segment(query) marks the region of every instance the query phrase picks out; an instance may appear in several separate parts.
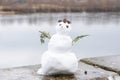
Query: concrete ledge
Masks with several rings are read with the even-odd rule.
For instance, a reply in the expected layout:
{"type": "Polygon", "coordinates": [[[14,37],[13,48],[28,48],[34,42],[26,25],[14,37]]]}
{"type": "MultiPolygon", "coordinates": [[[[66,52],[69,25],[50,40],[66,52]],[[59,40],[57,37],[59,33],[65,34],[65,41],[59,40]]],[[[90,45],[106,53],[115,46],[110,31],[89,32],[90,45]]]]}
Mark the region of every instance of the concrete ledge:
{"type": "Polygon", "coordinates": [[[106,70],[115,72],[119,74],[120,76],[120,55],[112,55],[112,56],[98,57],[94,58],[90,58],[82,59],[81,61],[85,63],[93,66],[97,66],[101,68],[106,70]]]}
{"type": "Polygon", "coordinates": [[[1,69],[0,72],[0,80],[108,80],[109,77],[109,80],[120,80],[118,79],[113,79],[113,77],[116,78],[114,77],[119,78],[115,76],[120,76],[117,73],[109,71],[107,71],[98,67],[89,65],[85,63],[81,62],[79,62],[79,69],[76,73],[75,75],[64,75],[48,76],[43,76],[36,74],[36,72],[40,66],[41,65],[35,65],[20,67],[13,68],[1,69]]]}

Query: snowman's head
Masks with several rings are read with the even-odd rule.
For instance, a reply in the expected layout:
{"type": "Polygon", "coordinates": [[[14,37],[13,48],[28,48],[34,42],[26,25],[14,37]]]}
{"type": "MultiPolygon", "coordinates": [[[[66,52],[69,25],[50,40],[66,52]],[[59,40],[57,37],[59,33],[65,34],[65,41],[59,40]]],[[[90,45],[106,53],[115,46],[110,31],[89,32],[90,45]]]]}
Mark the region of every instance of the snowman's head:
{"type": "Polygon", "coordinates": [[[71,30],[70,20],[69,22],[67,19],[62,19],[64,20],[58,20],[58,23],[56,27],[56,32],[59,33],[64,34],[68,34],[71,30]]]}

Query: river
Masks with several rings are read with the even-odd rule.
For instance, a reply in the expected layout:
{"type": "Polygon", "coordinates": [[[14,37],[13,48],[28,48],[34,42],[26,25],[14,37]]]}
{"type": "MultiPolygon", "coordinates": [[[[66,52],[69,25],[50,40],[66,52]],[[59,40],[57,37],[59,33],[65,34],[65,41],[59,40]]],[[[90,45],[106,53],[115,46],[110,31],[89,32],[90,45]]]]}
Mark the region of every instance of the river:
{"type": "Polygon", "coordinates": [[[70,36],[73,38],[78,35],[85,34],[90,35],[87,37],[82,39],[78,42],[72,47],[72,51],[75,52],[78,58],[79,59],[83,58],[96,57],[103,56],[120,54],[120,13],[113,12],[111,13],[88,13],[85,12],[81,13],[41,13],[27,14],[17,15],[19,14],[13,15],[0,15],[0,68],[14,67],[19,66],[31,65],[36,64],[40,64],[40,61],[42,53],[47,50],[47,44],[49,40],[46,41],[46,43],[41,45],[40,40],[40,35],[39,30],[50,32],[50,33],[52,36],[55,32],[55,27],[57,23],[58,20],[61,19],[65,18],[69,19],[72,23],[71,22],[72,27],[72,31],[70,32],[70,36]]]}

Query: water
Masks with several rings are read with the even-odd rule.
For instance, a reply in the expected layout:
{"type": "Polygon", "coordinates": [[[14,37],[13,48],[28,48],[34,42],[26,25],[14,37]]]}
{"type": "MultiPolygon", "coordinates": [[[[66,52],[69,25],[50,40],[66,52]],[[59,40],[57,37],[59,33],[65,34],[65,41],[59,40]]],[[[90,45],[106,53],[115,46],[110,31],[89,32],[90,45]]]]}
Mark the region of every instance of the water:
{"type": "Polygon", "coordinates": [[[50,32],[52,36],[55,32],[54,26],[55,27],[57,23],[57,20],[65,18],[68,18],[72,23],[72,30],[70,34],[72,37],[73,38],[78,35],[84,34],[88,34],[89,36],[83,39],[82,39],[73,46],[72,51],[74,51],[79,59],[83,58],[94,57],[104,56],[111,55],[120,54],[120,42],[119,44],[120,38],[120,13],[88,13],[82,12],[84,13],[38,13],[34,14],[14,15],[0,15],[0,68],[4,68],[11,67],[27,65],[39,64],[40,63],[41,55],[46,49],[47,51],[47,47],[48,39],[45,44],[41,45],[39,38],[40,35],[38,31],[40,30],[50,32]]]}

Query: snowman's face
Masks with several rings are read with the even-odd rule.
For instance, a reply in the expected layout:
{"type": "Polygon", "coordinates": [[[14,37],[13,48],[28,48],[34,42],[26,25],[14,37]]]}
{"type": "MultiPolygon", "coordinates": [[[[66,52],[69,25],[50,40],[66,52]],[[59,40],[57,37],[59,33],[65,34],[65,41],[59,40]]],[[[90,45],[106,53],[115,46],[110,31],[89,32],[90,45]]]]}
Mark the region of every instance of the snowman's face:
{"type": "Polygon", "coordinates": [[[65,34],[70,32],[71,31],[71,27],[70,23],[66,22],[58,22],[58,23],[56,27],[56,31],[60,33],[64,33],[62,34],[66,33],[65,34]]]}

